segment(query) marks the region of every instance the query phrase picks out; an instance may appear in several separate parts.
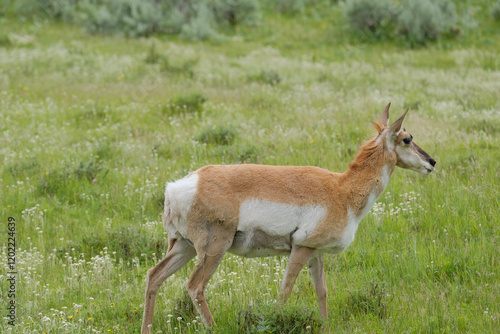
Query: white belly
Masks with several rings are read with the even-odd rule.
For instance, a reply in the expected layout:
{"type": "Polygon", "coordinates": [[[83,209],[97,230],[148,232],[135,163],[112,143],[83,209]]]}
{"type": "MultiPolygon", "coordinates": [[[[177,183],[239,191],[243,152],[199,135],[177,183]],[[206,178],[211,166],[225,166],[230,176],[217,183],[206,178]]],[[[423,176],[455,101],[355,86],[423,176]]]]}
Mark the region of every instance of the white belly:
{"type": "Polygon", "coordinates": [[[303,238],[307,235],[311,233],[324,218],[326,213],[326,209],[320,205],[299,206],[290,204],[276,203],[264,200],[251,199],[246,201],[241,204],[240,208],[238,230],[243,231],[261,230],[267,234],[275,236],[285,236],[293,232],[294,234],[294,240],[303,238]]]}
{"type": "Polygon", "coordinates": [[[238,229],[233,245],[229,251],[242,256],[253,257],[280,255],[290,254],[292,243],[297,243],[304,240],[317,226],[325,217],[326,213],[326,209],[320,205],[299,206],[295,205],[271,202],[264,200],[252,199],[242,203],[240,207],[238,229]]]}

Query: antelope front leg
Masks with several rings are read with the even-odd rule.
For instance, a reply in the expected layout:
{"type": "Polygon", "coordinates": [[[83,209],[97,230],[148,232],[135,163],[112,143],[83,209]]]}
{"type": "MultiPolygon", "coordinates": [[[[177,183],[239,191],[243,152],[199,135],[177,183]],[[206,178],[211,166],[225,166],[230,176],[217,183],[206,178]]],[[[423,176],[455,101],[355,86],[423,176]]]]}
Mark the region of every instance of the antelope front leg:
{"type": "MultiPolygon", "coordinates": [[[[315,291],[317,296],[321,315],[326,322],[328,320],[327,301],[327,287],[325,278],[324,267],[324,258],[323,253],[317,256],[312,258],[308,261],[309,270],[311,274],[314,283],[315,291]]],[[[330,328],[328,323],[326,323],[327,328],[326,329],[327,332],[330,333],[330,328]]]]}
{"type": "Polygon", "coordinates": [[[297,246],[293,245],[292,249],[286,269],[279,296],[279,303],[286,303],[289,297],[296,279],[299,273],[304,266],[307,262],[314,254],[316,250],[311,248],[301,246],[297,246]]]}
{"type": "Polygon", "coordinates": [[[328,315],[327,308],[327,289],[323,265],[324,263],[324,258],[323,254],[321,254],[312,258],[308,261],[309,270],[311,274],[319,304],[320,312],[323,318],[327,319],[328,315]]]}

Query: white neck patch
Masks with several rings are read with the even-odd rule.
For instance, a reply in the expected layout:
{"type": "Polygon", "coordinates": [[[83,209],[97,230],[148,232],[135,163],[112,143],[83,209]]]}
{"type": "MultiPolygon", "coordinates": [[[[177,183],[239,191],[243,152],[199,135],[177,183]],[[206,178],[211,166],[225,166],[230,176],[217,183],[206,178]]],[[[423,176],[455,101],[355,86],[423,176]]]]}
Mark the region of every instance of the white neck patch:
{"type": "Polygon", "coordinates": [[[346,228],[343,233],[342,238],[338,245],[345,248],[354,240],[355,234],[360,222],[364,216],[368,213],[376,202],[387,186],[390,179],[390,173],[389,168],[387,165],[382,168],[381,184],[383,188],[382,190],[375,188],[371,191],[366,202],[365,206],[359,210],[357,215],[349,206],[348,211],[348,222],[346,228]]]}

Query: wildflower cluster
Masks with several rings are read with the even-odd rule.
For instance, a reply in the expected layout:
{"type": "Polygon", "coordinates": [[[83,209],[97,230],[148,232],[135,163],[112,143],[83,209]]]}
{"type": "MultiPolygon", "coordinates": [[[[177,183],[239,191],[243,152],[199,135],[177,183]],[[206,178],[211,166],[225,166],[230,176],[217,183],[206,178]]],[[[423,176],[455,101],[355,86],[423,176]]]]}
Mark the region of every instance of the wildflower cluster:
{"type": "MultiPolygon", "coordinates": [[[[414,213],[424,209],[423,208],[419,201],[421,200],[421,195],[412,191],[399,195],[400,202],[395,204],[393,202],[389,202],[389,204],[386,204],[385,201],[375,203],[375,204],[370,212],[373,215],[381,221],[385,218],[388,218],[394,216],[403,215],[412,217],[414,213]]],[[[385,200],[391,201],[392,196],[390,192],[387,192],[385,196],[385,200]]]]}

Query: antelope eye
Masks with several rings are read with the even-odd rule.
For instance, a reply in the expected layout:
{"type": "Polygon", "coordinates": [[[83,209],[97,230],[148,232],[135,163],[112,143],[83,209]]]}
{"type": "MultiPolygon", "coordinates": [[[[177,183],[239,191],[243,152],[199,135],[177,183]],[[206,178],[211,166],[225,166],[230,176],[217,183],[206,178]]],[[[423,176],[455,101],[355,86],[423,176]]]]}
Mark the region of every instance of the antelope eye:
{"type": "Polygon", "coordinates": [[[406,145],[410,144],[413,138],[411,135],[410,137],[404,138],[403,141],[406,145]]]}

